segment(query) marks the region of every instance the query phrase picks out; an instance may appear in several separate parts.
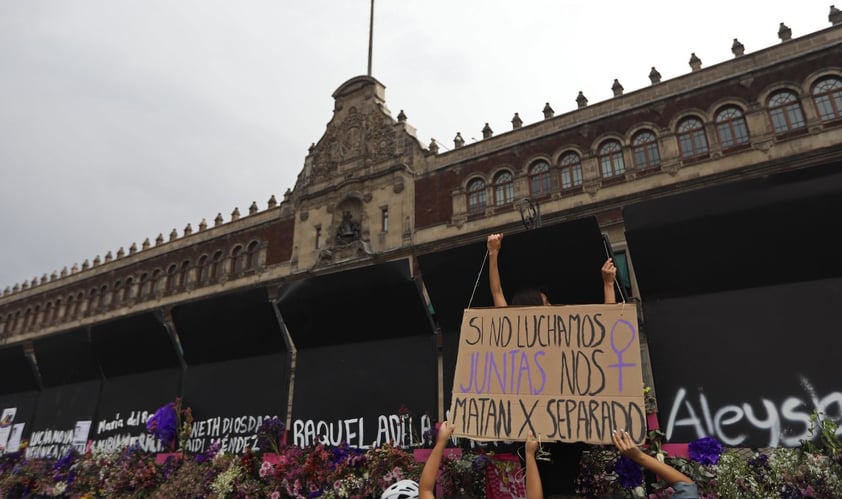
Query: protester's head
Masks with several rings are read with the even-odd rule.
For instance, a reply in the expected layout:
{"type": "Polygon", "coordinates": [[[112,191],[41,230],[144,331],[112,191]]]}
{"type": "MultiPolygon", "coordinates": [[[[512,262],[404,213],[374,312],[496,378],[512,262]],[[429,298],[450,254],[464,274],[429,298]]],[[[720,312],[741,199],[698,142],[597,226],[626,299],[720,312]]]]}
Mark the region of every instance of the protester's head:
{"type": "Polygon", "coordinates": [[[512,305],[529,306],[535,306],[550,305],[549,301],[545,293],[536,288],[526,288],[518,291],[513,295],[511,303],[512,305]]]}
{"type": "Polygon", "coordinates": [[[386,489],[381,495],[381,499],[415,499],[419,497],[419,486],[414,480],[400,480],[386,489]]]}

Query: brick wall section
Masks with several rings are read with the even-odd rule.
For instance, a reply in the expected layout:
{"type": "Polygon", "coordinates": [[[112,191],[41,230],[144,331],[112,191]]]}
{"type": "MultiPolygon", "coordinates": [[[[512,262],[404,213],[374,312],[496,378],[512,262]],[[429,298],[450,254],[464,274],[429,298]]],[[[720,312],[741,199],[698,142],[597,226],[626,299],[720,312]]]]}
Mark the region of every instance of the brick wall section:
{"type": "Polygon", "coordinates": [[[289,216],[267,227],[263,235],[268,244],[266,261],[267,267],[277,264],[289,261],[292,256],[294,234],[295,220],[294,216],[289,216]]]}
{"type": "Polygon", "coordinates": [[[166,275],[168,268],[174,264],[179,266],[188,259],[194,267],[201,255],[207,255],[210,260],[216,251],[222,250],[228,258],[232,249],[239,243],[245,248],[252,241],[268,241],[267,265],[271,265],[269,259],[274,253],[277,259],[276,263],[288,261],[291,255],[292,238],[291,234],[293,218],[276,223],[266,224],[245,230],[227,234],[195,245],[169,252],[159,257],[103,273],[98,273],[70,287],[60,289],[47,295],[36,295],[32,297],[33,303],[42,303],[58,298],[62,298],[82,292],[87,296],[91,289],[107,285],[110,290],[116,281],[133,277],[136,285],[142,273],[147,272],[150,276],[155,269],[159,270],[161,276],[166,275]]]}
{"type": "Polygon", "coordinates": [[[817,68],[839,68],[842,64],[842,46],[838,46],[833,49],[817,54],[806,56],[788,64],[777,68],[773,71],[765,72],[761,74],[753,75],[754,79],[752,83],[751,88],[757,92],[761,91],[765,88],[777,82],[789,82],[801,85],[807,77],[814,73],[817,68]]]}
{"type": "Polygon", "coordinates": [[[624,221],[622,210],[619,208],[616,208],[608,210],[599,213],[595,216],[600,227],[620,223],[624,221]]]}
{"type": "Polygon", "coordinates": [[[417,178],[415,182],[415,220],[416,228],[422,228],[444,223],[452,218],[452,208],[451,193],[459,183],[459,179],[453,170],[444,170],[434,174],[417,178]]]}
{"type": "Polygon", "coordinates": [[[653,123],[662,129],[655,132],[669,129],[672,119],[690,109],[699,109],[707,112],[712,104],[723,98],[732,98],[751,103],[757,100],[764,89],[776,83],[793,82],[801,85],[807,77],[821,67],[839,67],[839,51],[837,47],[817,54],[812,54],[751,75],[750,82],[743,77],[738,77],[691,91],[685,94],[633,109],[530,140],[528,135],[532,130],[524,128],[521,142],[501,150],[460,161],[431,172],[416,180],[416,228],[422,228],[449,223],[452,217],[452,195],[471,174],[482,173],[490,183],[490,172],[504,166],[514,169],[516,175],[525,172],[527,159],[539,154],[553,155],[568,147],[578,147],[586,152],[595,147],[594,140],[603,134],[612,133],[623,136],[633,127],[642,123],[653,123]]]}
{"type": "Polygon", "coordinates": [[[80,280],[68,286],[62,286],[44,293],[36,293],[15,302],[0,306],[0,316],[6,317],[9,312],[23,311],[30,307],[41,306],[61,300],[64,304],[70,296],[76,297],[81,294],[87,299],[93,289],[100,289],[105,285],[110,292],[117,281],[125,283],[128,278],[133,278],[135,286],[139,283],[142,274],[146,273],[151,277],[154,271],[159,271],[159,277],[164,279],[171,264],[180,268],[183,261],[190,261],[192,269],[202,255],[207,255],[210,261],[216,251],[222,250],[228,259],[233,248],[238,244],[246,247],[254,240],[267,243],[267,266],[288,261],[292,253],[292,233],[294,226],[294,217],[289,216],[283,219],[266,223],[240,231],[229,233],[179,249],[175,249],[159,256],[147,259],[109,271],[93,273],[89,278],[80,280]]]}

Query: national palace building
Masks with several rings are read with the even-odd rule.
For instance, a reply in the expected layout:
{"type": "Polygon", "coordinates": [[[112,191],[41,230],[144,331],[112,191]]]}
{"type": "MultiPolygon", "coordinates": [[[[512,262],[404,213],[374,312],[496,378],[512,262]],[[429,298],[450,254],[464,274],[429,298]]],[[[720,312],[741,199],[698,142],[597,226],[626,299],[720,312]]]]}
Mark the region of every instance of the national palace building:
{"type": "Polygon", "coordinates": [[[555,303],[601,302],[599,268],[606,255],[599,245],[605,235],[618,265],[620,298],[639,308],[649,383],[654,375],[662,428],[672,423],[672,439],[686,441],[699,433],[686,408],[709,407],[712,422],[697,427],[748,445],[787,444],[745,415],[764,398],[777,408],[788,396],[808,400],[801,387],[805,378],[820,396],[842,392],[829,351],[838,350],[829,312],[842,303],[841,269],[834,246],[842,189],[842,13],[831,6],[827,28],[793,39],[782,22],[777,45],[747,53],[735,38],[732,59],[706,67],[692,54],[687,73],[666,81],[651,67],[650,86],[627,92],[615,81],[613,99],[592,103],[580,92],[576,109],[557,115],[547,103],[542,121],[524,124],[516,113],[510,130],[494,133],[486,126],[482,139],[468,143],[457,132],[452,144],[421,143],[403,110],[395,115],[387,108],[385,86],[371,75],[354,77],[336,88],[333,114],[322,137],[311,145],[294,187],[278,198],[149,240],[22,283],[4,283],[0,303],[0,407],[16,406],[31,430],[71,427],[73,420],[94,420],[90,437],[107,432],[97,421],[125,417],[132,405],[151,410],[173,396],[183,396],[198,418],[242,414],[277,414],[293,421],[347,421],[358,416],[391,414],[402,405],[434,416],[446,409],[460,313],[467,306],[490,306],[484,252],[488,233],[505,232],[501,263],[506,291],[532,280],[551,279],[555,303]],[[767,369],[773,390],[738,370],[754,358],[767,369]],[[230,380],[253,380],[244,395],[230,380]],[[743,412],[720,416],[716,411],[733,405],[743,412]],[[716,374],[702,366],[738,366],[716,374]],[[213,402],[226,394],[242,402],[213,402]]]}

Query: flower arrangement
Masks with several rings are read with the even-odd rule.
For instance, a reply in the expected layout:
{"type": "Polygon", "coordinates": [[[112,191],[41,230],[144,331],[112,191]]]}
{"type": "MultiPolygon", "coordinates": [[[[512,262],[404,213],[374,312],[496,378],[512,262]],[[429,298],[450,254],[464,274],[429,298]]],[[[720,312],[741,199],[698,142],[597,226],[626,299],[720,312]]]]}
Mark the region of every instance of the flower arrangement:
{"type": "MultiPolygon", "coordinates": [[[[698,487],[700,499],[778,497],[787,499],[806,498],[842,498],[842,444],[837,434],[838,426],[832,421],[815,413],[811,418],[810,432],[815,438],[804,440],[799,448],[779,448],[768,454],[755,453],[749,457],[735,450],[726,449],[718,440],[710,437],[701,438],[687,445],[689,458],[666,456],[663,461],[695,480],[698,487]]],[[[668,498],[674,491],[665,482],[652,480],[648,485],[640,467],[608,447],[597,447],[583,454],[576,483],[577,493],[587,497],[625,494],[631,497],[644,497],[643,487],[649,487],[651,498],[668,498]]],[[[646,451],[653,455],[661,454],[662,432],[649,432],[646,451]]]]}
{"type": "Polygon", "coordinates": [[[452,491],[459,495],[465,495],[469,497],[485,497],[486,477],[486,469],[490,461],[489,455],[482,453],[468,453],[464,452],[458,457],[444,457],[441,478],[442,489],[452,491]]]}
{"type": "Polygon", "coordinates": [[[164,448],[170,451],[183,451],[183,445],[189,437],[192,430],[193,417],[191,408],[182,409],[181,402],[181,398],[177,397],[174,401],[167,404],[157,409],[155,413],[147,420],[146,429],[160,441],[164,448]]]}
{"type": "Polygon", "coordinates": [[[618,483],[619,477],[616,472],[615,462],[618,456],[614,450],[603,446],[597,446],[582,454],[579,465],[579,472],[575,480],[575,488],[577,494],[588,497],[596,497],[607,496],[621,489],[618,483]]]}
{"type": "Polygon", "coordinates": [[[286,428],[284,423],[277,417],[271,417],[263,420],[257,431],[258,447],[265,452],[272,452],[279,455],[285,439],[286,428]]]}
{"type": "Polygon", "coordinates": [[[705,437],[694,441],[688,445],[688,452],[691,459],[703,465],[714,465],[718,463],[722,454],[725,449],[722,443],[712,437],[705,437]]]}
{"type": "Polygon", "coordinates": [[[645,409],[647,414],[653,414],[657,412],[657,400],[653,389],[649,386],[644,384],[643,388],[645,409]]]}
{"type": "MultiPolygon", "coordinates": [[[[202,454],[178,454],[157,465],[154,456],[132,447],[115,454],[78,454],[74,450],[57,459],[27,459],[22,451],[0,455],[0,497],[64,497],[89,499],[111,497],[266,497],[274,499],[344,498],[359,499],[375,498],[392,483],[405,478],[419,480],[423,464],[415,461],[410,451],[390,445],[364,450],[341,446],[312,445],[305,448],[289,446],[279,440],[277,456],[271,463],[249,450],[241,455],[219,453],[218,445],[213,445],[202,454]]],[[[834,422],[816,416],[813,421],[817,437],[793,449],[777,449],[768,454],[749,455],[722,448],[718,441],[702,440],[692,443],[690,458],[666,457],[665,461],[694,479],[699,487],[700,498],[746,498],[767,497],[794,498],[842,498],[842,448],[834,422]]],[[[612,448],[598,446],[583,454],[576,484],[578,494],[589,497],[618,495],[643,496],[645,486],[653,498],[668,498],[672,490],[619,457],[612,448]]],[[[487,471],[492,462],[498,469],[502,462],[493,454],[464,449],[460,458],[444,458],[440,483],[444,497],[485,497],[487,471]]],[[[653,441],[646,451],[657,452],[659,442],[653,441]]]]}

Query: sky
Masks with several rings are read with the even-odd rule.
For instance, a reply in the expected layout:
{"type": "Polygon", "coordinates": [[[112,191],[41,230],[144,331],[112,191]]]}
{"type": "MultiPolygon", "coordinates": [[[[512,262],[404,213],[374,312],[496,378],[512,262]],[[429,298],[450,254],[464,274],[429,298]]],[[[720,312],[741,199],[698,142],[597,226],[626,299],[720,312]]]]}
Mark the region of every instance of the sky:
{"type": "MultiPolygon", "coordinates": [[[[222,215],[227,223],[235,206],[245,215],[254,200],[262,211],[273,194],[280,201],[301,170],[310,144],[319,141],[332,114],[332,94],[344,81],[367,72],[370,0],[0,0],[0,289],[97,257],[172,232],[222,215]]],[[[648,86],[650,69],[654,65],[666,80],[688,73],[690,54],[695,52],[705,67],[731,59],[731,43],[737,37],[749,53],[778,43],[778,23],[789,25],[795,38],[828,27],[829,1],[767,2],[708,1],[697,5],[675,1],[601,2],[546,0],[376,0],[375,7],[372,75],[386,86],[386,104],[394,117],[403,109],[424,146],[433,138],[447,151],[457,131],[469,142],[481,137],[485,122],[498,134],[510,129],[515,111],[527,125],[541,120],[543,106],[548,101],[558,115],[575,109],[577,92],[583,91],[591,104],[612,98],[612,80],[618,78],[627,93],[648,86]]]]}

